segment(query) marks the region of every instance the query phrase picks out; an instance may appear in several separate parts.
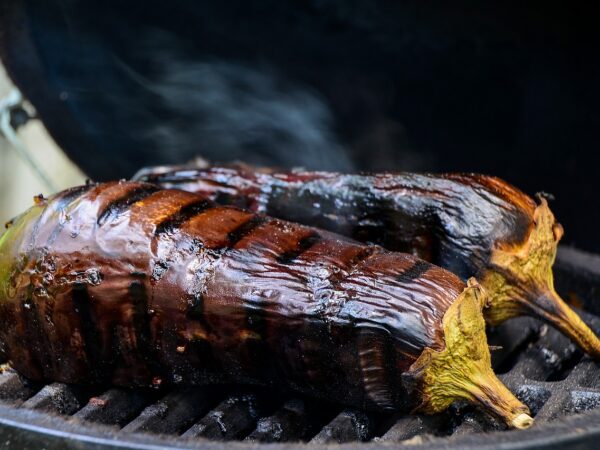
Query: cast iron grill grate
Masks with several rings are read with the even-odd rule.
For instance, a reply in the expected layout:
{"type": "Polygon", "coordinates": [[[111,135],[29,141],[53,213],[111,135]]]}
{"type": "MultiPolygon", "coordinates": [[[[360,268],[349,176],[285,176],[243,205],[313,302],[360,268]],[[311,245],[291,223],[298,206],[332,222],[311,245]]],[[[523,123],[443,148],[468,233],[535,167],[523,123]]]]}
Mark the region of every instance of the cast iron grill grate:
{"type": "MultiPolygon", "coordinates": [[[[45,417],[50,418],[50,430],[59,421],[68,422],[70,434],[75,430],[99,430],[108,432],[113,440],[109,445],[124,446],[140,433],[150,433],[143,442],[194,448],[209,441],[241,441],[247,444],[274,442],[303,442],[309,445],[364,442],[368,445],[438,443],[449,445],[467,435],[475,437],[485,432],[504,430],[503,426],[471,406],[457,405],[444,414],[430,417],[416,415],[390,416],[360,412],[306,398],[255,388],[234,386],[183,388],[168,390],[139,390],[113,389],[97,391],[56,383],[44,386],[29,382],[8,369],[0,377],[0,437],[6,429],[7,415],[36,424],[45,417]]],[[[546,423],[559,421],[570,415],[587,412],[600,407],[600,371],[597,364],[590,360],[557,331],[529,318],[518,318],[490,331],[489,340],[494,349],[492,354],[494,367],[502,380],[531,410],[536,419],[536,428],[542,429],[546,423]]],[[[589,309],[598,312],[591,298],[600,285],[600,264],[596,258],[591,265],[588,256],[566,249],[559,260],[557,279],[564,295],[584,300],[589,309]]],[[[582,312],[584,319],[596,332],[600,332],[600,317],[582,312]]],[[[128,448],[141,448],[133,444],[128,448]]],[[[502,435],[514,434],[504,431],[502,435]]]]}

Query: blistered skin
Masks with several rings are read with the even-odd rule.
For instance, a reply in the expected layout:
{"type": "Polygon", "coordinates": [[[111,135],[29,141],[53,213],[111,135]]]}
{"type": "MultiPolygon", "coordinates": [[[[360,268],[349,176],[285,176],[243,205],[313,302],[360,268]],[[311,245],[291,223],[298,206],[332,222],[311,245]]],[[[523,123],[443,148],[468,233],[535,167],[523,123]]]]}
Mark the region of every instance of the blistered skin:
{"type": "Polygon", "coordinates": [[[0,240],[0,349],[18,372],[31,379],[79,383],[111,383],[120,386],[240,382],[279,385],[312,395],[360,407],[375,409],[400,409],[414,403],[403,388],[402,376],[426,348],[444,349],[442,318],[465,286],[454,274],[407,255],[394,253],[322,231],[227,206],[217,206],[195,194],[174,190],[161,190],[149,184],[119,182],[74,188],[39,203],[15,221],[0,240]]]}
{"type": "Polygon", "coordinates": [[[499,243],[506,245],[519,244],[528,236],[533,224],[536,203],[522,192],[495,177],[472,174],[434,174],[392,173],[353,175],[323,172],[258,172],[240,165],[240,167],[216,167],[203,169],[159,170],[141,172],[139,178],[165,186],[196,192],[224,204],[233,204],[273,216],[322,228],[366,242],[373,242],[391,250],[411,253],[443,267],[463,277],[478,276],[486,269],[493,249],[499,243]]]}

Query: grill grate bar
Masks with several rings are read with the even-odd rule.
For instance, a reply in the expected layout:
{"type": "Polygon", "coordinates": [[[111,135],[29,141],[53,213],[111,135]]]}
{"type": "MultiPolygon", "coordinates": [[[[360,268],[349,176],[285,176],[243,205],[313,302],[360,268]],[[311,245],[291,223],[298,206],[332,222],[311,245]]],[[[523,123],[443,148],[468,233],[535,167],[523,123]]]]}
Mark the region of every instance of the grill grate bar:
{"type": "Polygon", "coordinates": [[[566,378],[572,385],[592,388],[600,386],[600,372],[598,369],[598,364],[586,357],[577,365],[573,369],[566,378]]]}
{"type": "Polygon", "coordinates": [[[200,436],[219,441],[237,439],[241,439],[247,436],[250,432],[254,430],[260,417],[268,413],[270,406],[267,396],[260,396],[253,392],[240,394],[230,395],[198,422],[185,432],[182,436],[187,438],[200,436]]]}
{"type": "Polygon", "coordinates": [[[513,369],[520,355],[530,344],[538,339],[540,334],[540,323],[532,318],[524,317],[519,317],[504,323],[500,326],[495,327],[488,333],[488,342],[491,348],[492,366],[497,374],[503,374],[513,369]]]}
{"type": "Polygon", "coordinates": [[[256,429],[246,438],[247,441],[264,442],[275,442],[306,441],[315,435],[334,415],[332,407],[307,399],[295,398],[288,401],[271,416],[259,419],[256,429]]]}
{"type": "Polygon", "coordinates": [[[54,383],[45,386],[38,392],[22,404],[22,408],[27,408],[67,415],[71,415],[81,408],[87,401],[90,397],[90,392],[81,388],[60,383],[54,383]]]}
{"type": "Polygon", "coordinates": [[[461,423],[454,430],[452,434],[457,436],[487,431],[505,429],[505,426],[490,418],[478,412],[471,411],[465,413],[462,417],[461,423]]]}
{"type": "Polygon", "coordinates": [[[170,434],[179,434],[188,428],[205,414],[216,402],[219,391],[212,388],[204,387],[183,389],[171,392],[157,402],[145,408],[141,414],[123,428],[124,432],[146,432],[170,434]]]}
{"type": "Polygon", "coordinates": [[[411,439],[418,435],[431,434],[429,435],[437,434],[438,430],[441,428],[445,418],[444,415],[429,416],[421,415],[412,415],[400,417],[384,435],[380,438],[382,441],[399,442],[411,439]]]}
{"type": "Polygon", "coordinates": [[[120,428],[130,421],[144,409],[150,402],[154,401],[157,393],[143,390],[110,389],[97,397],[92,397],[84,407],[73,415],[75,418],[88,421],[110,425],[118,425],[120,428]]]}
{"type": "Polygon", "coordinates": [[[9,369],[0,374],[0,400],[7,401],[18,404],[26,400],[33,395],[39,390],[39,386],[26,380],[11,369],[9,369]]]}
{"type": "Polygon", "coordinates": [[[349,409],[345,409],[334,418],[330,423],[323,427],[321,431],[309,442],[314,443],[341,443],[355,441],[366,441],[372,436],[375,428],[375,421],[372,415],[359,411],[349,409]]]}

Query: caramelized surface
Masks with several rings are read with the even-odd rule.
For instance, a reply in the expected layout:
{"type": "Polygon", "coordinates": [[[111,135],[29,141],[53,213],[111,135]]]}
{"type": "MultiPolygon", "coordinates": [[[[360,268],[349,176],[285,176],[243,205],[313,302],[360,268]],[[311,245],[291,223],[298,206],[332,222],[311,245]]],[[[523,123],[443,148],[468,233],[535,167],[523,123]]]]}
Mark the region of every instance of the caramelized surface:
{"type": "Polygon", "coordinates": [[[521,243],[528,235],[533,225],[533,216],[536,205],[534,201],[517,189],[494,177],[472,174],[442,174],[388,173],[369,175],[348,175],[324,172],[257,172],[243,166],[167,171],[163,173],[150,171],[142,174],[142,178],[169,187],[175,187],[199,193],[220,203],[236,205],[284,219],[319,227],[366,242],[376,243],[392,250],[411,253],[449,270],[465,278],[479,275],[487,267],[494,246],[500,242],[506,245],[521,243]]]}
{"type": "MultiPolygon", "coordinates": [[[[441,319],[465,286],[460,279],[451,273],[410,256],[359,243],[323,231],[204,201],[204,197],[181,191],[160,190],[149,184],[120,182],[71,189],[37,205],[19,218],[0,240],[0,348],[19,372],[33,379],[83,383],[108,382],[123,386],[168,383],[240,382],[281,385],[313,395],[361,407],[381,409],[403,407],[408,400],[400,377],[426,348],[444,349],[441,319]]],[[[284,199],[274,196],[271,209],[284,199]]]]}

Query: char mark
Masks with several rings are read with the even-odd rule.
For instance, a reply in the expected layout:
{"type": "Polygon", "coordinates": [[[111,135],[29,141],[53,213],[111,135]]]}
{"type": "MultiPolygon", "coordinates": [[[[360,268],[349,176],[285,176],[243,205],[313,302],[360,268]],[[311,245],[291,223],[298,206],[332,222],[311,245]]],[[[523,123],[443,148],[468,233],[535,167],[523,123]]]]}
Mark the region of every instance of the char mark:
{"type": "Polygon", "coordinates": [[[200,174],[199,170],[191,169],[190,170],[165,172],[166,173],[142,173],[134,177],[134,180],[159,184],[168,182],[175,183],[194,182],[198,180],[200,174]]]}
{"type": "Polygon", "coordinates": [[[136,349],[140,358],[152,372],[154,376],[160,374],[157,362],[156,353],[152,344],[152,337],[150,324],[151,316],[148,310],[148,298],[146,290],[142,280],[135,280],[130,283],[128,290],[131,302],[133,314],[131,319],[136,338],[136,349]]]}
{"type": "Polygon", "coordinates": [[[299,240],[296,247],[292,250],[286,251],[278,256],[277,259],[278,262],[285,265],[290,264],[317,243],[321,240],[321,236],[316,232],[314,232],[309,235],[299,240]]]}
{"type": "Polygon", "coordinates": [[[101,226],[109,220],[118,216],[128,210],[131,205],[148,197],[160,189],[158,186],[142,186],[129,192],[124,196],[110,203],[99,215],[97,222],[98,226],[101,226]]]}
{"type": "Polygon", "coordinates": [[[183,207],[178,211],[165,219],[156,226],[155,233],[155,237],[165,233],[171,233],[175,231],[185,223],[194,217],[210,208],[214,207],[213,203],[207,200],[200,200],[187,205],[183,207]]]}
{"type": "Polygon", "coordinates": [[[214,196],[214,200],[217,204],[224,205],[229,205],[244,209],[249,209],[250,204],[249,200],[246,196],[240,195],[235,195],[225,192],[217,191],[214,196]]]}
{"type": "Polygon", "coordinates": [[[422,260],[418,260],[415,264],[411,266],[402,272],[397,276],[397,280],[403,283],[409,283],[419,278],[427,272],[432,266],[431,264],[422,260]]]}
{"type": "Polygon", "coordinates": [[[75,283],[72,288],[72,299],[75,309],[78,313],[80,322],[80,329],[89,372],[94,382],[103,382],[107,375],[105,370],[108,362],[104,360],[102,349],[102,341],[96,323],[96,319],[91,307],[91,298],[90,298],[87,284],[83,283],[75,283]]]}
{"type": "Polygon", "coordinates": [[[68,206],[68,204],[72,202],[91,189],[96,185],[89,183],[91,184],[87,184],[70,188],[64,191],[60,197],[58,209],[62,210],[68,206]]]}
{"type": "Polygon", "coordinates": [[[264,217],[259,215],[255,215],[245,222],[233,230],[228,234],[228,239],[230,247],[233,247],[245,237],[250,234],[253,230],[266,223],[267,219],[264,217]]]}
{"type": "Polygon", "coordinates": [[[369,258],[377,252],[378,247],[372,246],[368,246],[359,251],[347,264],[343,270],[333,273],[330,277],[330,282],[333,289],[338,290],[340,289],[340,285],[366,262],[369,258]]]}

